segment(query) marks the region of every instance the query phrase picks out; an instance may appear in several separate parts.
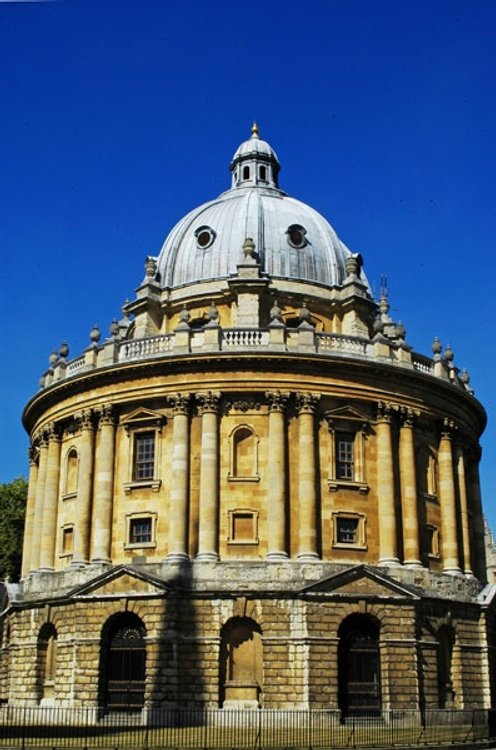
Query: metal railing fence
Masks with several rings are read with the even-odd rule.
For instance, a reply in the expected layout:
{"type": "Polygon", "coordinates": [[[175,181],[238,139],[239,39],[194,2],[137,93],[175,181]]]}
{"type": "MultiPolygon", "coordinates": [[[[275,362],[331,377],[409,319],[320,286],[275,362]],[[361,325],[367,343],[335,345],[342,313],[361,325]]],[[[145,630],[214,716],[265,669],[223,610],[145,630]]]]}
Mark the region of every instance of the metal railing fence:
{"type": "Polygon", "coordinates": [[[351,716],[344,718],[339,710],[259,710],[147,708],[137,712],[111,712],[95,708],[30,707],[2,706],[0,710],[0,748],[42,748],[49,750],[80,748],[108,748],[115,750],[166,748],[213,750],[217,748],[273,750],[277,748],[363,748],[374,747],[435,745],[456,743],[471,746],[496,734],[494,712],[482,709],[466,710],[387,710],[376,716],[351,716]]]}

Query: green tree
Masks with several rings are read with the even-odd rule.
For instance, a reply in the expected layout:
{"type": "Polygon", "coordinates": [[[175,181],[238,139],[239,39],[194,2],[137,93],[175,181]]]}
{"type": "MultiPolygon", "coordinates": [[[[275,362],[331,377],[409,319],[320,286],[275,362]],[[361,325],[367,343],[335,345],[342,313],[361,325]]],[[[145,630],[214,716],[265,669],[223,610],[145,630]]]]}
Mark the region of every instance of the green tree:
{"type": "Polygon", "coordinates": [[[21,566],[23,535],[27,496],[28,484],[25,478],[20,477],[9,483],[0,484],[0,579],[8,578],[14,581],[19,580],[21,566]]]}

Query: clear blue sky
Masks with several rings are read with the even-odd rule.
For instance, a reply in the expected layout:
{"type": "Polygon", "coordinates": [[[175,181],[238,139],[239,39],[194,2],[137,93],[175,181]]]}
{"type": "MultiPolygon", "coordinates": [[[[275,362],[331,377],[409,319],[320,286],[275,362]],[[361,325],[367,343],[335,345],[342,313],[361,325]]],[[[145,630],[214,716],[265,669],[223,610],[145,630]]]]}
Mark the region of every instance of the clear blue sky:
{"type": "Polygon", "coordinates": [[[282,161],[281,187],[323,212],[352,251],[363,253],[367,275],[377,290],[381,273],[388,275],[393,316],[405,323],[409,341],[417,351],[429,353],[434,334],[453,346],[456,364],[469,370],[476,393],[487,409],[490,422],[483,441],[482,475],[486,512],[496,527],[495,401],[495,249],[496,3],[473,0],[265,0],[259,3],[228,0],[61,0],[57,2],[0,2],[1,163],[0,232],[2,290],[0,482],[27,472],[27,439],[19,422],[23,406],[35,392],[50,351],[66,339],[74,357],[87,345],[90,328],[97,321],[103,332],[142,279],[144,256],[157,253],[172,224],[190,209],[229,186],[228,163],[239,142],[247,137],[254,118],[282,161]]]}

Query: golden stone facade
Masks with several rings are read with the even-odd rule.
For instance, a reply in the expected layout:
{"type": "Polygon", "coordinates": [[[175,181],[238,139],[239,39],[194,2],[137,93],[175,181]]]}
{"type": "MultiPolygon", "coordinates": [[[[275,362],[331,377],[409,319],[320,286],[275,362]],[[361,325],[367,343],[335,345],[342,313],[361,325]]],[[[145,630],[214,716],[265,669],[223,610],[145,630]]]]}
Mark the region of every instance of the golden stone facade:
{"type": "Polygon", "coordinates": [[[484,531],[478,474],[479,438],[485,424],[484,410],[473,396],[466,373],[455,367],[451,350],[434,341],[432,358],[415,353],[406,342],[404,328],[390,319],[387,295],[374,302],[359,257],[345,248],[322,217],[278,190],[278,158],[255,130],[232,159],[233,188],[176,226],[158,258],[147,257],[145,279],[104,342],[95,327],[85,353],[70,361],[66,344],[52,356],[39,393],[27,405],[23,420],[31,438],[29,487],[21,584],[7,586],[2,625],[1,698],[13,705],[202,706],[289,708],[336,708],[376,712],[388,707],[488,707],[492,705],[493,586],[485,586],[484,531]],[[243,230],[243,242],[223,250],[222,242],[232,241],[243,230]]]}

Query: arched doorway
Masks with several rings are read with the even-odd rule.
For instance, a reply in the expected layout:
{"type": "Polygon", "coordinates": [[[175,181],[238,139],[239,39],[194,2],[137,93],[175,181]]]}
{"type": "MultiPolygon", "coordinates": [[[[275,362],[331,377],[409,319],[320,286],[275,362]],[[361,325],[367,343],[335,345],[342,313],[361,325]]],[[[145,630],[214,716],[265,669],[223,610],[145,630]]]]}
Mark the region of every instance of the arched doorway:
{"type": "Polygon", "coordinates": [[[339,707],[344,716],[349,715],[379,715],[381,711],[381,691],[379,637],[379,626],[375,619],[366,615],[354,614],[344,620],[339,628],[338,665],[338,695],[339,707]]]}
{"type": "Polygon", "coordinates": [[[146,665],[146,630],[140,618],[131,613],[123,613],[111,617],[104,627],[102,633],[100,671],[100,704],[110,709],[117,710],[139,710],[144,706],[146,665]]]}
{"type": "Polygon", "coordinates": [[[235,617],[228,621],[222,630],[221,637],[220,662],[220,705],[226,707],[259,707],[261,698],[263,674],[263,659],[261,635],[261,629],[255,621],[246,617],[235,617]]]}

